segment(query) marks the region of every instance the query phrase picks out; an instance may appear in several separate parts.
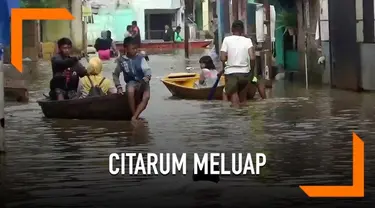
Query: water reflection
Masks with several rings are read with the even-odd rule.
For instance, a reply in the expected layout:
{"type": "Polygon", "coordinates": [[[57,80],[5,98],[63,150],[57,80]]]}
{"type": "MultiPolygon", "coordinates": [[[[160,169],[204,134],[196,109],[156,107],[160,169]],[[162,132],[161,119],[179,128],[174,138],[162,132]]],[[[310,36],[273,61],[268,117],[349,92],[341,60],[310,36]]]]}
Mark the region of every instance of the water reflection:
{"type": "Polygon", "coordinates": [[[52,131],[57,138],[61,139],[61,144],[79,144],[82,142],[86,142],[86,140],[90,140],[94,142],[105,142],[107,141],[111,146],[113,141],[116,146],[133,146],[147,144],[151,138],[149,132],[147,120],[134,125],[127,121],[119,121],[115,122],[109,121],[96,121],[90,120],[86,121],[78,120],[55,120],[45,119],[46,123],[50,125],[52,131]]]}

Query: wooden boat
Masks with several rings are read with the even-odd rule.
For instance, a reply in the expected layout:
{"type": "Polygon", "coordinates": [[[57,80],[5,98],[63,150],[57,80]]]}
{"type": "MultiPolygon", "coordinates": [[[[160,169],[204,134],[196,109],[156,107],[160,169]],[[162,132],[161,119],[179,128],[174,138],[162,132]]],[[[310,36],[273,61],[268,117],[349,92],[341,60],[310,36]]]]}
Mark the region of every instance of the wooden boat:
{"type": "MultiPolygon", "coordinates": [[[[143,41],[141,44],[141,50],[143,50],[147,51],[147,49],[183,49],[184,47],[184,42],[182,42],[176,43],[172,41],[154,40],[146,40],[148,41],[143,41]]],[[[204,48],[211,44],[212,40],[193,40],[189,41],[189,47],[194,49],[199,48],[204,48]]],[[[123,50],[123,42],[119,41],[115,42],[118,50],[121,51],[123,50]]]]}
{"type": "MultiPolygon", "coordinates": [[[[194,83],[199,80],[199,74],[195,73],[172,73],[167,76],[161,80],[163,83],[173,95],[179,98],[186,99],[207,100],[210,92],[211,88],[199,88],[201,89],[194,88],[194,83]]],[[[222,94],[224,86],[224,79],[222,76],[221,82],[218,87],[217,87],[215,92],[214,99],[222,99],[222,94]]]]}
{"type": "Polygon", "coordinates": [[[112,95],[97,97],[92,97],[81,99],[77,99],[58,101],[52,101],[47,98],[42,100],[37,101],[41,107],[44,115],[48,118],[76,119],[104,120],[131,120],[132,114],[128,102],[127,95],[110,94],[112,95]]]}

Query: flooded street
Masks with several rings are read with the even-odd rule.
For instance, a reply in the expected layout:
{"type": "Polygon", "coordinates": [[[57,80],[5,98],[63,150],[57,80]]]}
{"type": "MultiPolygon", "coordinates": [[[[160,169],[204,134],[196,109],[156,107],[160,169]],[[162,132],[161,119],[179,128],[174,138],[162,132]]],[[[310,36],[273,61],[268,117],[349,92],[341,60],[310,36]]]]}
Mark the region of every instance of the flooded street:
{"type": "MultiPolygon", "coordinates": [[[[151,83],[151,99],[148,107],[143,115],[147,124],[134,128],[128,122],[89,121],[45,119],[36,101],[43,97],[42,93],[47,93],[51,70],[47,63],[40,71],[30,90],[31,101],[27,104],[8,104],[6,108],[6,129],[8,152],[6,157],[1,157],[0,168],[0,207],[142,207],[232,207],[287,207],[292,205],[307,206],[326,205],[341,207],[369,207],[374,205],[374,190],[375,154],[375,94],[365,93],[361,94],[324,88],[313,88],[308,90],[297,84],[277,83],[275,87],[267,93],[271,96],[268,100],[250,102],[248,107],[239,110],[231,109],[228,103],[216,102],[179,100],[172,98],[170,93],[160,80],[164,75],[174,72],[184,72],[186,67],[183,51],[172,54],[150,55],[150,62],[153,72],[151,83]],[[192,157],[188,157],[188,174],[172,176],[111,176],[108,171],[108,155],[113,152],[158,152],[190,153],[221,152],[225,153],[240,152],[264,152],[267,157],[267,163],[259,176],[252,175],[242,176],[223,176],[218,184],[192,181],[192,157]],[[352,134],[353,130],[365,141],[365,199],[309,199],[297,186],[302,185],[352,185],[352,134]]],[[[110,79],[115,65],[113,61],[105,63],[104,75],[110,79]]],[[[195,54],[189,66],[198,67],[199,54],[195,54]]]]}

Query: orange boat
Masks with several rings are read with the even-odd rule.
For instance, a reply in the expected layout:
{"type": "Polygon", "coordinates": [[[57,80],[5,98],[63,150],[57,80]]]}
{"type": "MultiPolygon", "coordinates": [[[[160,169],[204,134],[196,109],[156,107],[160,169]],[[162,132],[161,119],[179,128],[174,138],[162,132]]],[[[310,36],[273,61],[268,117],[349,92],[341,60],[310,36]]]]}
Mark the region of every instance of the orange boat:
{"type": "MultiPolygon", "coordinates": [[[[161,79],[163,83],[171,93],[174,96],[183,99],[207,100],[210,92],[212,88],[194,88],[194,83],[199,80],[200,74],[196,73],[172,73],[161,79]]],[[[214,99],[220,100],[222,99],[223,91],[225,84],[225,79],[222,75],[220,82],[215,91],[214,99]]],[[[249,100],[253,99],[257,91],[256,85],[251,85],[248,91],[248,98],[249,100]]]]}
{"type": "MultiPolygon", "coordinates": [[[[183,49],[184,47],[184,42],[180,42],[176,43],[172,41],[154,40],[145,40],[147,41],[142,41],[141,45],[141,49],[147,51],[147,49],[171,49],[169,50],[178,49],[183,49]]],[[[213,40],[192,40],[190,41],[189,42],[189,47],[194,49],[199,48],[204,48],[210,45],[212,41],[213,40]]],[[[116,41],[116,46],[118,50],[122,51],[123,45],[124,44],[120,41],[116,41]]]]}
{"type": "MultiPolygon", "coordinates": [[[[194,73],[172,73],[165,77],[161,80],[165,86],[166,86],[173,96],[183,99],[206,100],[207,100],[210,92],[212,88],[194,88],[194,83],[199,80],[200,74],[194,73]]],[[[214,99],[222,99],[222,94],[224,86],[224,77],[222,77],[220,84],[216,89],[214,96],[214,99]]]]}

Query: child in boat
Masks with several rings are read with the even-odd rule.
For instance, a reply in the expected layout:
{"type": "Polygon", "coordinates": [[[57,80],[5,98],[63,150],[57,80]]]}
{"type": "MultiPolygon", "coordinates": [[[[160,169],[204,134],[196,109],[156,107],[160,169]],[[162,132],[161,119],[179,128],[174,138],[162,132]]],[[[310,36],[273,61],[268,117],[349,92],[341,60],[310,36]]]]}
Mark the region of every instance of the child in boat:
{"type": "Polygon", "coordinates": [[[132,122],[138,121],[140,115],[146,108],[148,104],[150,97],[150,87],[149,82],[151,78],[151,70],[148,64],[143,55],[138,53],[137,43],[132,37],[128,37],[124,39],[123,47],[124,45],[124,55],[120,56],[117,60],[117,66],[113,74],[113,79],[118,93],[122,94],[123,92],[119,78],[121,73],[123,73],[125,84],[126,82],[126,90],[128,97],[130,107],[133,115],[132,118],[132,122]],[[139,105],[136,105],[136,98],[139,94],[141,98],[139,105]]]}
{"type": "Polygon", "coordinates": [[[211,57],[209,56],[202,56],[199,61],[201,70],[199,81],[196,82],[195,85],[196,88],[208,88],[213,86],[216,81],[218,77],[217,78],[218,73],[211,57]]]}
{"type": "Polygon", "coordinates": [[[88,75],[80,79],[79,85],[78,88],[78,97],[80,98],[84,98],[92,96],[100,96],[117,93],[117,91],[111,80],[107,79],[106,78],[102,76],[102,72],[103,68],[102,62],[99,57],[90,58],[87,69],[87,73],[88,75]]]}

